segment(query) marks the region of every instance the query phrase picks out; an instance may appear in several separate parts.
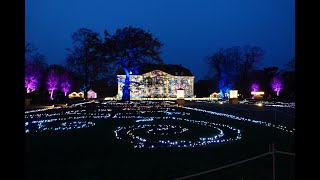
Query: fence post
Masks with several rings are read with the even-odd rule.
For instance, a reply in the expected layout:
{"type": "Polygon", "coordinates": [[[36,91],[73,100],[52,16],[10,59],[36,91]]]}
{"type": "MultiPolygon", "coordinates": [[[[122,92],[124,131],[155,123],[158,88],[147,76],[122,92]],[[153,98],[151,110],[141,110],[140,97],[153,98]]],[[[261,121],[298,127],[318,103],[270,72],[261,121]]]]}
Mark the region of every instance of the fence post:
{"type": "Polygon", "coordinates": [[[275,180],[275,145],[276,144],[272,143],[272,150],[273,164],[273,180],[275,180]]]}

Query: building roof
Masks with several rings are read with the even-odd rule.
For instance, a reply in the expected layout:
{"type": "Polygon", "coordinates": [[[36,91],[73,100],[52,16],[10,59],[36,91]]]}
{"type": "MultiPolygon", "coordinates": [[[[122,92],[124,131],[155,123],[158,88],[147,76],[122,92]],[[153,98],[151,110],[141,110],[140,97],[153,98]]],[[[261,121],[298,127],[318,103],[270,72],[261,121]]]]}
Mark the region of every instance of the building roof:
{"type": "MultiPolygon", "coordinates": [[[[165,72],[174,76],[193,76],[192,72],[189,69],[185,68],[181,65],[163,64],[144,64],[138,68],[138,73],[134,73],[131,75],[139,75],[147,73],[155,70],[159,70],[165,72]]],[[[125,75],[124,71],[122,70],[117,74],[120,75],[125,75]]]]}

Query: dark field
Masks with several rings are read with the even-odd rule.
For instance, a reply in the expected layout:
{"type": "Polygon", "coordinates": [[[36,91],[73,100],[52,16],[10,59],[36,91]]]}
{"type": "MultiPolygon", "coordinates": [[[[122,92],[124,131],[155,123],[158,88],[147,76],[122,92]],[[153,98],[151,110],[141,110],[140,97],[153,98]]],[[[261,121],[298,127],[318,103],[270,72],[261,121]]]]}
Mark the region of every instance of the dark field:
{"type": "MultiPolygon", "coordinates": [[[[90,119],[97,124],[90,128],[66,131],[47,131],[39,133],[33,132],[26,134],[25,168],[25,178],[34,180],[73,179],[81,180],[124,179],[173,179],[226,165],[268,152],[270,143],[275,142],[277,150],[295,153],[295,143],[294,134],[273,128],[261,125],[208,114],[172,106],[176,113],[181,111],[191,113],[183,117],[197,120],[226,124],[240,129],[242,134],[240,140],[235,141],[192,148],[164,148],[142,149],[134,148],[130,143],[117,139],[114,132],[117,127],[135,124],[138,118],[112,118],[117,112],[134,114],[135,110],[124,110],[118,107],[112,107],[110,118],[90,119]]],[[[276,108],[280,111],[271,110],[267,107],[258,107],[250,105],[245,105],[189,103],[185,106],[195,106],[200,108],[269,122],[294,127],[294,109],[282,108],[276,108]]],[[[266,180],[272,179],[272,155],[268,155],[261,158],[192,178],[193,179],[237,179],[249,180],[253,179],[266,180]]],[[[295,179],[294,156],[276,153],[276,179],[295,179]]],[[[142,115],[146,117],[153,116],[162,117],[166,116],[175,117],[183,116],[178,114],[166,115],[160,112],[150,113],[152,108],[142,115]]],[[[202,133],[200,128],[190,126],[190,133],[196,137],[202,134],[210,134],[210,130],[204,129],[202,133]]],[[[87,114],[94,111],[95,107],[85,106],[79,109],[86,109],[87,114]]],[[[67,109],[60,109],[53,112],[65,111],[67,109]]],[[[178,124],[173,119],[172,124],[178,124]]]]}

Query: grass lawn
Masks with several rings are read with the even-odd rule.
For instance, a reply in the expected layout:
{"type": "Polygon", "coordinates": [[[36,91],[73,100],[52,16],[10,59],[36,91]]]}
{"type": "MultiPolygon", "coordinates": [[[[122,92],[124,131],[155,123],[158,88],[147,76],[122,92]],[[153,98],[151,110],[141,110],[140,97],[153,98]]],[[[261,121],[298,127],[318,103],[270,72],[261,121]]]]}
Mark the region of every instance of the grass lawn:
{"type": "MultiPolygon", "coordinates": [[[[270,143],[275,141],[277,150],[295,153],[295,145],[294,134],[261,125],[243,121],[239,121],[224,117],[211,115],[206,113],[174,107],[169,108],[169,111],[187,113],[183,115],[178,113],[169,115],[162,112],[151,112],[160,108],[158,106],[137,112],[146,111],[140,116],[170,117],[164,124],[181,125],[190,128],[187,134],[179,136],[187,139],[218,132],[197,126],[189,123],[170,119],[182,117],[202,121],[226,124],[241,130],[241,139],[235,141],[192,148],[161,148],[145,149],[133,148],[133,145],[125,141],[117,139],[114,132],[117,127],[137,124],[136,120],[142,118],[135,118],[136,110],[127,110],[120,106],[112,106],[96,103],[74,108],[82,110],[82,114],[72,115],[64,113],[73,109],[66,108],[43,111],[49,114],[57,113],[56,115],[32,119],[26,113],[26,121],[30,122],[45,119],[87,115],[87,119],[95,123],[94,127],[65,131],[46,131],[39,133],[32,131],[26,134],[25,161],[25,178],[34,180],[73,179],[81,180],[90,179],[94,180],[99,179],[173,179],[226,165],[268,152],[270,143]],[[103,118],[91,118],[90,113],[97,113],[96,108],[107,109],[112,111],[103,111],[103,113],[110,113],[111,117],[103,118]]],[[[204,175],[198,176],[192,179],[237,179],[242,180],[256,179],[263,180],[272,179],[272,155],[264,157],[204,175]]],[[[249,105],[236,105],[226,104],[222,105],[199,103],[190,103],[186,106],[221,112],[268,122],[273,122],[274,115],[271,110],[266,107],[257,107],[249,105]]],[[[280,154],[276,154],[276,179],[295,179],[294,164],[294,156],[280,154]]],[[[294,111],[286,108],[280,108],[276,115],[276,123],[290,127],[294,127],[294,111]]],[[[145,123],[153,124],[164,123],[162,121],[146,122],[145,123]]],[[[145,137],[149,137],[145,132],[145,137]]]]}

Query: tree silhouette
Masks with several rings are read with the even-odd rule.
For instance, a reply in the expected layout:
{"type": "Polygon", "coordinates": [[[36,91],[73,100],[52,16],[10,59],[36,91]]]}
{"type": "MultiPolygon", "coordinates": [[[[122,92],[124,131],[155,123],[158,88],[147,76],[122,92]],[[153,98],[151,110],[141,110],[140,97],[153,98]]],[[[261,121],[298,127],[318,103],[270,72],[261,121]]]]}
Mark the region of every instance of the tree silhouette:
{"type": "Polygon", "coordinates": [[[242,47],[236,46],[229,48],[224,49],[224,48],[219,49],[219,50],[206,58],[206,61],[214,72],[213,79],[219,83],[229,86],[236,85],[239,90],[244,91],[249,88],[249,76],[251,72],[255,69],[257,65],[260,61],[264,53],[261,47],[255,46],[251,46],[247,45],[242,47]]]}
{"type": "Polygon", "coordinates": [[[87,92],[90,88],[91,82],[100,78],[101,78],[103,73],[107,71],[104,60],[101,47],[102,41],[99,36],[99,34],[89,29],[85,28],[79,28],[76,32],[72,34],[73,45],[73,49],[68,49],[69,53],[66,59],[66,65],[70,71],[75,73],[82,81],[84,89],[84,97],[87,97],[87,92]]]}
{"type": "Polygon", "coordinates": [[[25,84],[26,92],[29,93],[35,90],[39,86],[39,82],[44,73],[45,69],[46,69],[47,65],[45,61],[45,56],[39,53],[32,43],[26,43],[25,46],[25,84]]]}
{"type": "Polygon", "coordinates": [[[287,70],[290,71],[295,71],[295,57],[294,57],[289,61],[288,62],[286,65],[287,70]]]}
{"type": "Polygon", "coordinates": [[[162,43],[150,33],[140,28],[128,26],[121,29],[117,29],[114,35],[110,35],[106,30],[105,33],[105,41],[104,45],[105,49],[106,57],[112,64],[114,68],[121,68],[125,73],[126,77],[124,81],[123,92],[122,100],[126,101],[130,100],[130,72],[135,74],[138,73],[138,67],[143,63],[162,63],[162,60],[160,58],[160,48],[162,47],[162,43]]]}

